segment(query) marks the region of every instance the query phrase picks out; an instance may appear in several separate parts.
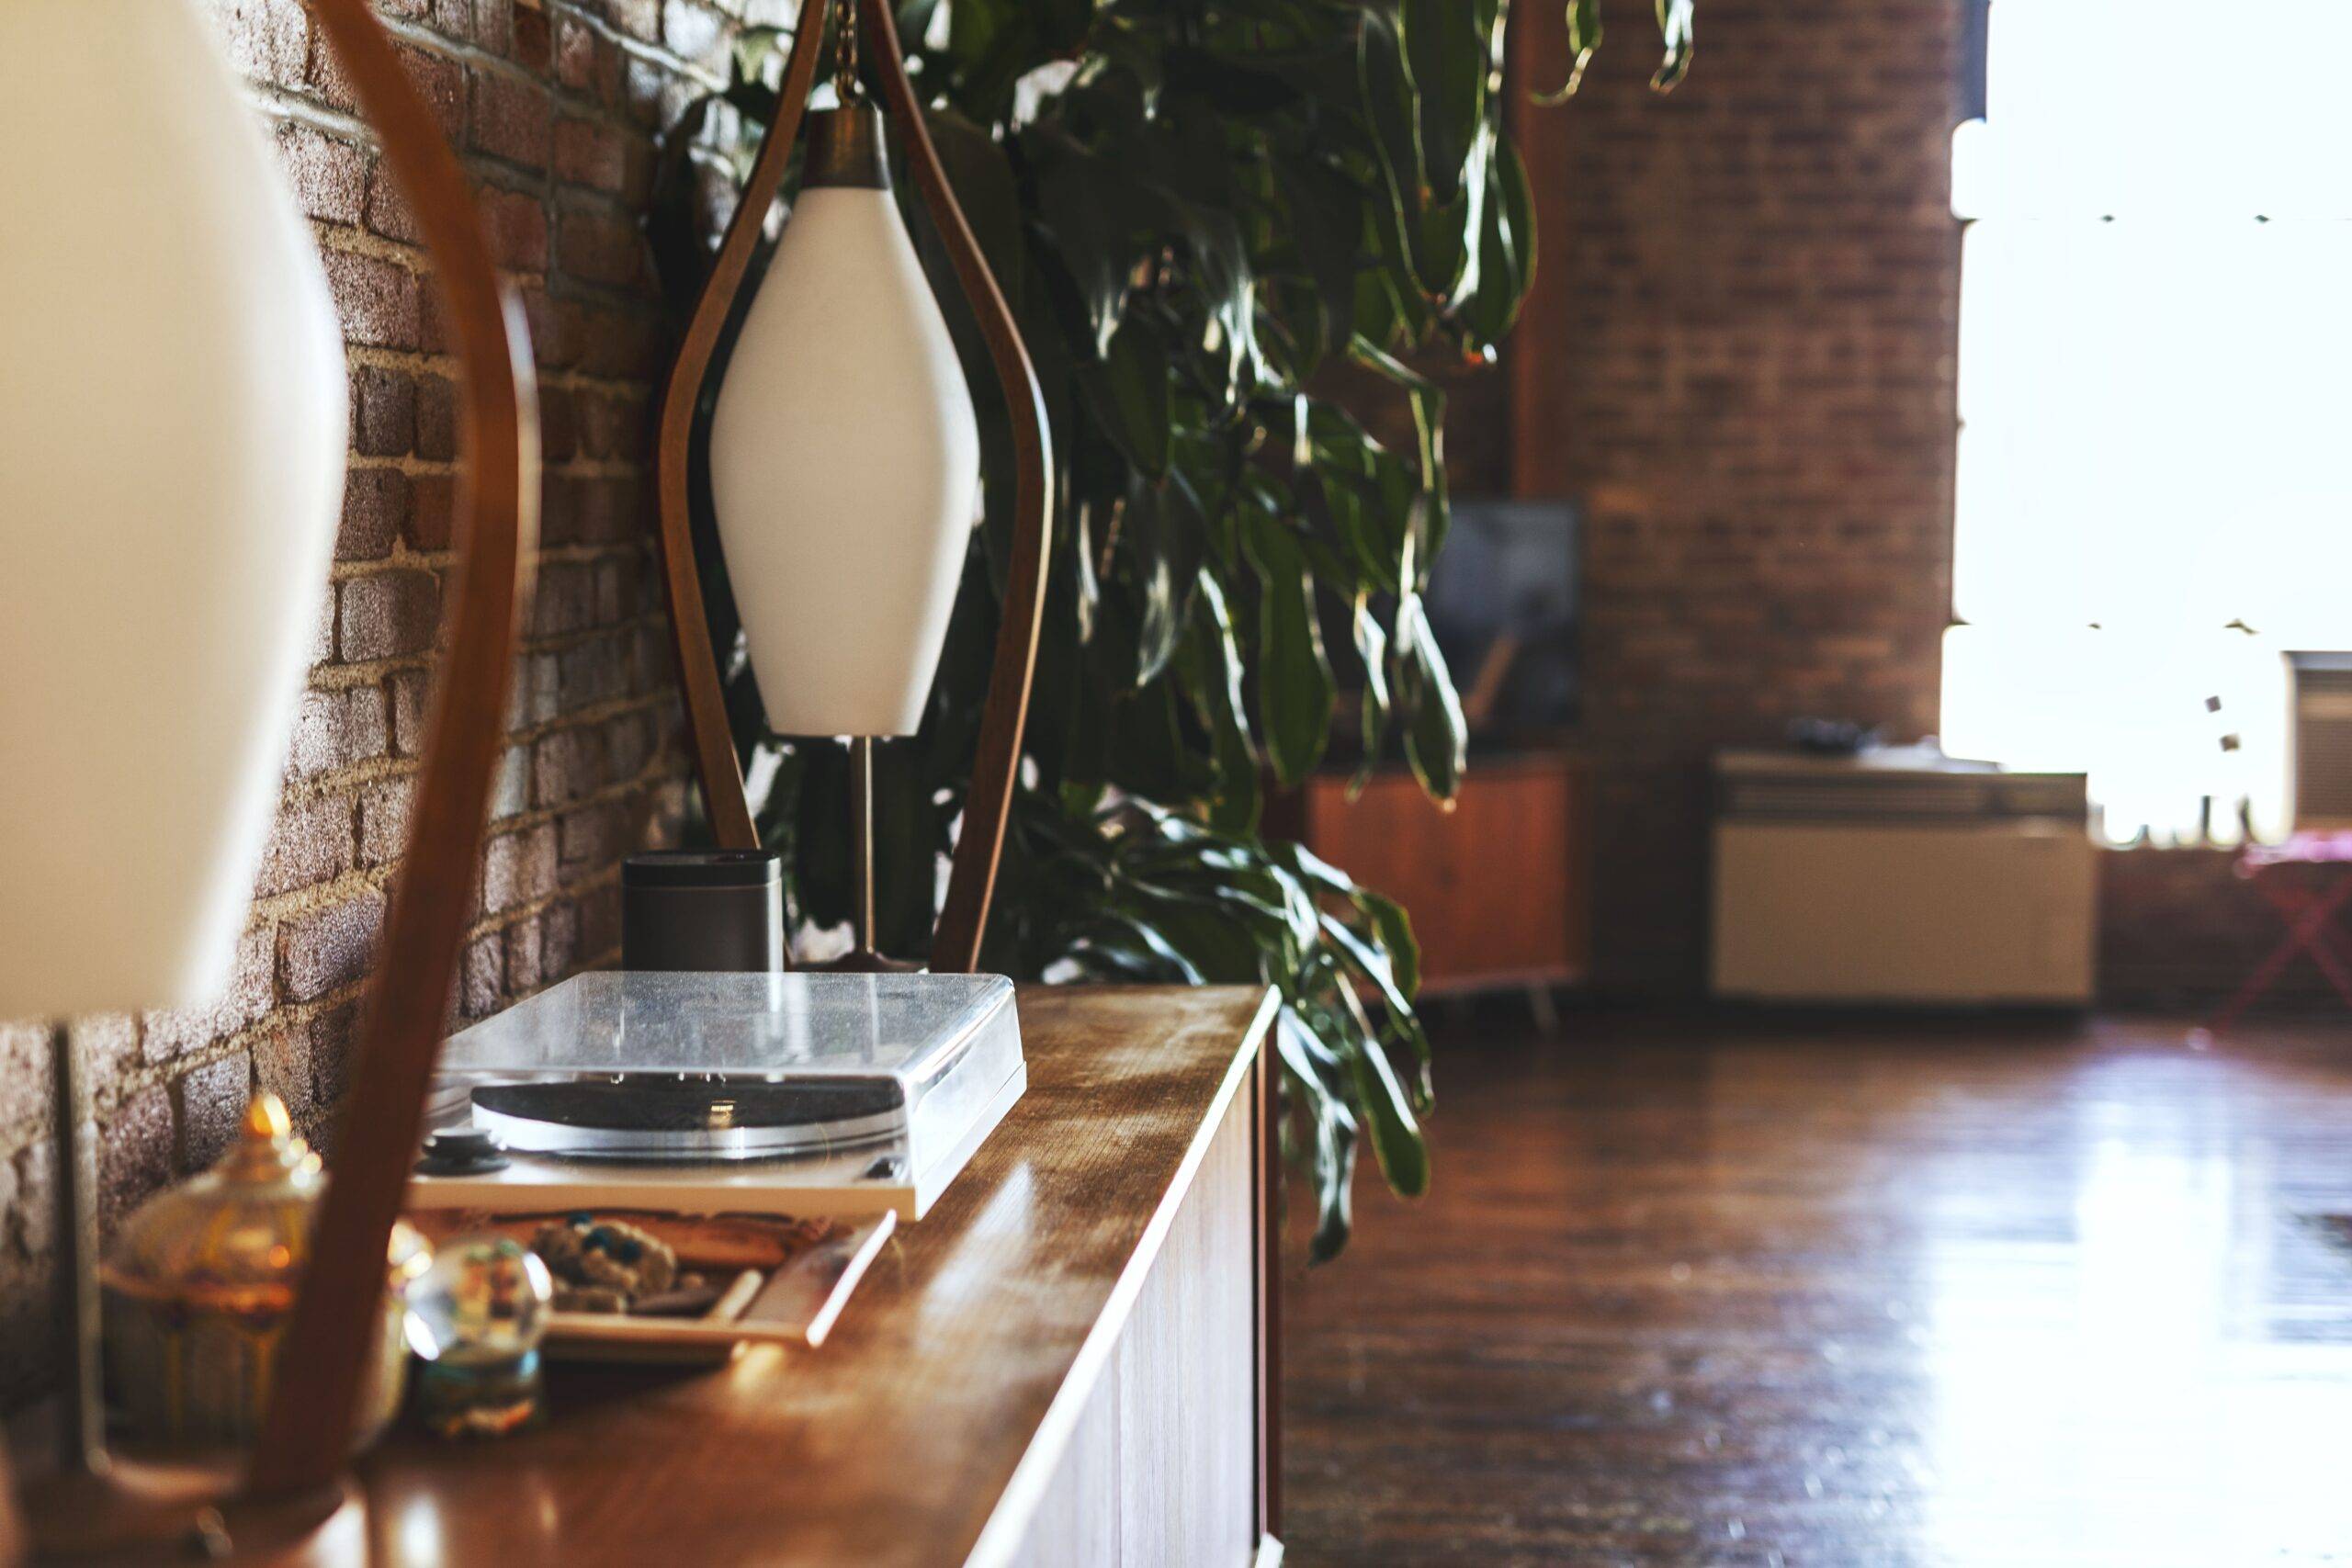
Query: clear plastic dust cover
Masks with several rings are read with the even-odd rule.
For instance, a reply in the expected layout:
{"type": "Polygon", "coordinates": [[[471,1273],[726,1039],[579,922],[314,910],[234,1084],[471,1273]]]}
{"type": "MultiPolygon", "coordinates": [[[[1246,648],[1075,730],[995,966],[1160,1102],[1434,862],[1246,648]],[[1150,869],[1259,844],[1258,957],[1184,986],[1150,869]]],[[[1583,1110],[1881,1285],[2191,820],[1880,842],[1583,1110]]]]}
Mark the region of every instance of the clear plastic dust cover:
{"type": "Polygon", "coordinates": [[[445,1044],[428,1101],[428,1156],[411,1186],[410,1205],[497,1210],[621,1205],[690,1213],[861,1213],[887,1210],[919,1218],[1019,1096],[1026,1081],[1012,985],[1000,976],[605,972],[580,975],[457,1034],[445,1044]],[[468,1157],[441,1157],[462,1145],[468,1157]]]}

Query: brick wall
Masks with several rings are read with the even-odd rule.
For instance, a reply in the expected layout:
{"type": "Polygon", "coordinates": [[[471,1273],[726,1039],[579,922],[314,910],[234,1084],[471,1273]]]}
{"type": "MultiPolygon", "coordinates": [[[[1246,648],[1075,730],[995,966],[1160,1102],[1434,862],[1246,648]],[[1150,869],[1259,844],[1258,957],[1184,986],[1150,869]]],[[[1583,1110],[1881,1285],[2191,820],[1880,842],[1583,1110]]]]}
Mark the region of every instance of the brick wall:
{"type": "MultiPolygon", "coordinates": [[[[1824,714],[1884,724],[1904,738],[1935,728],[1941,633],[1949,618],[1959,229],[1948,208],[1958,6],[1952,0],[1704,0],[1694,73],[1664,99],[1645,89],[1656,57],[1645,6],[1612,7],[1611,36],[1570,107],[1517,111],[1541,222],[1538,283],[1510,354],[1511,483],[1520,493],[1577,497],[1587,508],[1587,740],[1600,775],[1595,961],[1605,987],[1683,990],[1698,985],[1704,942],[1704,758],[1716,745],[1775,740],[1791,716],[1824,714]]],[[[1560,6],[1533,6],[1514,18],[1521,85],[1556,85],[1566,62],[1560,6]]]]}
{"type": "MultiPolygon", "coordinates": [[[[668,345],[639,234],[660,126],[725,68],[725,50],[745,10],[789,9],[778,0],[385,0],[380,6],[478,183],[494,245],[526,297],[540,376],[546,470],[538,597],[514,677],[510,739],[480,875],[481,908],[465,953],[461,1010],[481,1015],[616,951],[618,857],[666,831],[682,803],[685,765],[650,536],[650,406],[668,345]]],[[[321,1134],[340,1096],[358,1001],[397,863],[449,550],[456,410],[452,367],[410,220],[300,0],[208,0],[214,23],[251,86],[323,254],[349,347],[352,469],[331,589],[272,838],[232,985],[208,1012],[78,1020],[72,1033],[88,1061],[101,1121],[101,1201],[109,1224],[156,1186],[209,1162],[254,1083],[285,1096],[307,1133],[321,1134]]],[[[45,1354],[52,1153],[46,1124],[47,1029],[0,1023],[0,1395],[30,1387],[45,1354]]]]}
{"type": "MultiPolygon", "coordinates": [[[[2102,1005],[2202,1016],[2213,1010],[2254,972],[2286,933],[2283,919],[2261,893],[2235,874],[2235,852],[2226,850],[2144,848],[2116,851],[2101,855],[2098,985],[2102,1005]]],[[[2309,956],[2298,955],[2261,1001],[2261,1011],[2343,1013],[2341,1001],[2309,956]]],[[[2264,874],[2308,895],[2319,894],[2336,878],[2333,867],[2280,867],[2264,874]]]]}

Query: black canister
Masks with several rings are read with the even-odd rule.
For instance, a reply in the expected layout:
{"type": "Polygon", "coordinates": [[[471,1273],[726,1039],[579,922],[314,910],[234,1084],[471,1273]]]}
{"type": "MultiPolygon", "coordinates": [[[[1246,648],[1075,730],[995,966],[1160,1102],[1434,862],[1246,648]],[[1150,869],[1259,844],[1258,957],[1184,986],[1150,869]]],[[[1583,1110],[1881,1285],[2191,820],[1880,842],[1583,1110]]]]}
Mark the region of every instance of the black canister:
{"type": "Polygon", "coordinates": [[[622,874],[623,967],[628,970],[777,972],[784,964],[781,856],[767,851],[667,851],[636,853],[624,859],[622,874]]]}

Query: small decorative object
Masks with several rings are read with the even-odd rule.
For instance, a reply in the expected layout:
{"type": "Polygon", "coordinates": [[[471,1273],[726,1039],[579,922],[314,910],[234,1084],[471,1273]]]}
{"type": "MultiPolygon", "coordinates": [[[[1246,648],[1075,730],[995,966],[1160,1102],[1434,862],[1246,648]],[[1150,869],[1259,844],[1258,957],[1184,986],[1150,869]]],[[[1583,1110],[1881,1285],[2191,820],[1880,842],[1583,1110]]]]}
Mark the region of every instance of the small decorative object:
{"type": "MultiPolygon", "coordinates": [[[[13,609],[0,627],[0,754],[16,782],[0,830],[0,1015],[52,1017],[201,1003],[223,980],[260,853],[336,527],[347,387],[322,272],[237,80],[190,0],[5,0],[0,12],[0,570],[13,609]],[[95,128],[70,159],[43,155],[62,115],[95,128]],[[137,679],[124,675],[123,649],[139,649],[137,679]]],[[[504,697],[537,517],[537,418],[524,317],[495,268],[469,185],[368,0],[312,0],[307,8],[422,235],[459,389],[465,469],[456,508],[446,652],[410,809],[410,841],[382,931],[379,976],[360,1026],[346,1116],[246,1472],[222,1484],[174,1483],[107,1455],[98,1385],[101,1316],[90,1098],[66,1030],[51,1032],[59,1341],[66,1359],[53,1469],[20,1471],[34,1552],[155,1560],[191,1538],[256,1558],[288,1551],[359,1508],[345,1474],[351,1434],[367,1427],[385,1266],[471,904],[469,869],[504,739],[504,697]]]]}
{"type": "Polygon", "coordinates": [[[530,1247],[547,1264],[556,1282],[554,1303],[556,1311],[619,1313],[653,1311],[648,1304],[673,1292],[698,1292],[706,1283],[698,1274],[681,1273],[675,1251],[650,1233],[619,1219],[603,1219],[582,1210],[539,1227],[530,1247]]]}
{"type": "Polygon", "coordinates": [[[781,855],[765,850],[649,851],[626,857],[622,870],[622,968],[633,970],[773,972],[782,968],[785,945],[781,855]]]}
{"type": "Polygon", "coordinates": [[[424,1362],[418,1377],[418,1411],[424,1425],[437,1436],[453,1438],[503,1436],[533,1421],[539,1412],[541,1383],[539,1347],[551,1321],[554,1287],[547,1266],[537,1255],[512,1236],[476,1233],[444,1243],[413,1295],[416,1348],[424,1362]]]}
{"type": "MultiPolygon", "coordinates": [[[[146,1445],[186,1450],[241,1447],[253,1441],[276,1383],[280,1339],[293,1309],[324,1183],[318,1156],[291,1134],[285,1107],[274,1095],[260,1094],[250,1102],[236,1140],[209,1171],[149,1200],[127,1221],[102,1269],[108,1378],[132,1434],[146,1445]]],[[[430,1250],[417,1232],[404,1224],[393,1230],[379,1325],[354,1444],[365,1447],[396,1414],[402,1395],[408,1347],[404,1323],[409,1288],[432,1262],[430,1250]]]]}
{"type": "Polygon", "coordinates": [[[706,616],[689,521],[689,468],[706,376],[738,306],[743,320],[708,421],[712,504],[771,730],[786,735],[853,738],[856,948],[834,966],[865,972],[891,966],[874,948],[872,738],[913,734],[922,715],[974,525],[979,450],[968,387],[892,197],[884,115],[865,96],[859,62],[860,21],[874,45],[871,64],[911,171],[987,344],[1012,419],[1018,474],[1010,570],[973,779],[930,962],[934,971],[968,972],[976,966],[1015,777],[1043,604],[1051,467],[1040,389],[1012,316],[949,188],[902,59],[890,6],[877,0],[809,0],[802,8],[775,112],[673,371],[661,428],[659,488],[672,620],[708,817],[724,849],[758,850],[706,616]],[[833,37],[835,107],[810,111],[803,184],[769,269],[752,286],[748,268],[790,161],[826,35],[833,37]]]}
{"type": "Polygon", "coordinates": [[[703,1216],[640,1210],[605,1210],[498,1215],[456,1211],[419,1211],[415,1219],[430,1234],[450,1237],[493,1234],[530,1244],[555,1275],[556,1296],[541,1353],[549,1359],[715,1366],[753,1345],[809,1348],[820,1346],[897,1224],[889,1212],[854,1220],[736,1215],[703,1216]]]}

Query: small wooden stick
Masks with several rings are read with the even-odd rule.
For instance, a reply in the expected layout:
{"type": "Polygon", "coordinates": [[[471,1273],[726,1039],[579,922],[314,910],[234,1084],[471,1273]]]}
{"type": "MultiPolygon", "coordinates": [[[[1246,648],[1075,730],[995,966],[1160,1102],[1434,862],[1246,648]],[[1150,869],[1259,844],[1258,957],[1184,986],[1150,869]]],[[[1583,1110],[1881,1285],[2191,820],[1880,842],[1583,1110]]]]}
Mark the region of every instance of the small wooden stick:
{"type": "Polygon", "coordinates": [[[706,1321],[715,1323],[730,1323],[741,1317],[756,1297],[766,1278],[758,1270],[747,1269],[740,1273],[704,1316],[706,1321]]]}

